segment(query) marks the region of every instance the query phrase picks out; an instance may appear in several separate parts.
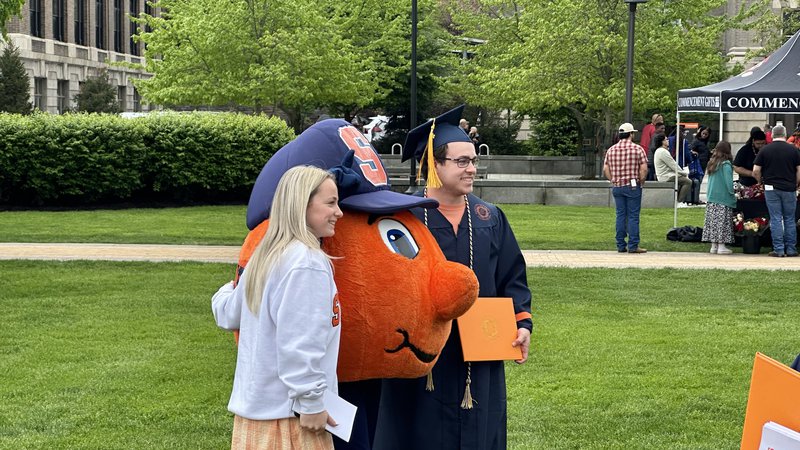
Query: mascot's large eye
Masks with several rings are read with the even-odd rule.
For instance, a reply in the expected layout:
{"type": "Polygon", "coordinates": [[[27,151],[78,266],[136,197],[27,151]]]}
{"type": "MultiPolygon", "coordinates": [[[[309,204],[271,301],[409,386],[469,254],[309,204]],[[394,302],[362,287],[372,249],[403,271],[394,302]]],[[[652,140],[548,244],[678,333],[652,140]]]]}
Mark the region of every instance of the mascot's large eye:
{"type": "Polygon", "coordinates": [[[413,259],[419,253],[419,249],[413,237],[407,228],[401,223],[392,219],[383,219],[378,224],[378,228],[382,239],[391,252],[413,259]]]}

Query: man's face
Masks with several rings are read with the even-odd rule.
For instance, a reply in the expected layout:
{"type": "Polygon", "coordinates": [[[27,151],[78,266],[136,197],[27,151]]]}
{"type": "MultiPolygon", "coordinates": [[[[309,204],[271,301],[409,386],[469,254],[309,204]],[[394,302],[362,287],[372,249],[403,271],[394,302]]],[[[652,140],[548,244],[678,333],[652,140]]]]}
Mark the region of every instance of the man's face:
{"type": "Polygon", "coordinates": [[[758,152],[765,144],[766,146],[766,140],[753,140],[752,145],[755,152],[758,152]]]}
{"type": "Polygon", "coordinates": [[[469,161],[463,168],[457,166],[460,159],[462,163],[476,158],[475,146],[470,142],[452,142],[447,144],[446,158],[451,158],[435,162],[437,174],[443,185],[441,189],[454,195],[464,195],[472,192],[474,179],[477,171],[476,165],[469,161]]]}
{"type": "Polygon", "coordinates": [[[655,134],[663,134],[665,131],[665,126],[664,124],[660,124],[655,127],[655,134]]]}

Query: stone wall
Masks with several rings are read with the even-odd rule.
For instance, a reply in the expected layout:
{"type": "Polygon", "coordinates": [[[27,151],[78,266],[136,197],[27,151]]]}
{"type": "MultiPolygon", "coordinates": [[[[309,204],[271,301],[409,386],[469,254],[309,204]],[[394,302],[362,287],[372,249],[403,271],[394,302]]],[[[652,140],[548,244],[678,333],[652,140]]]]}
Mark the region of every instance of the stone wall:
{"type": "MultiPolygon", "coordinates": [[[[583,157],[556,157],[534,156],[493,155],[480,157],[479,167],[485,168],[490,177],[494,174],[525,175],[572,175],[579,177],[583,172],[583,157]]],[[[397,172],[397,168],[408,168],[408,161],[401,163],[399,155],[380,155],[390,173],[397,172]]],[[[603,161],[598,158],[595,167],[601,167],[603,161]]]]}
{"type": "MultiPolygon", "coordinates": [[[[529,204],[575,206],[591,206],[614,207],[614,202],[608,181],[565,180],[549,181],[505,180],[476,180],[474,186],[474,193],[485,200],[494,203],[517,204],[529,204]]],[[[673,208],[674,188],[674,183],[648,182],[644,189],[642,206],[650,208],[673,208]]],[[[404,192],[408,190],[409,183],[407,178],[393,178],[391,181],[392,189],[399,192],[404,192]]]]}

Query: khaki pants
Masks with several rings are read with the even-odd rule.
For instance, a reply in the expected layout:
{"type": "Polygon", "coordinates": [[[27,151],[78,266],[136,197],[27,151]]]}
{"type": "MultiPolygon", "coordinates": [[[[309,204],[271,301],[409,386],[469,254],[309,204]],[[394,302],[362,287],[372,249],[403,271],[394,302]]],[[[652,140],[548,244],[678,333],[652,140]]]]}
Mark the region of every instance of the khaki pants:
{"type": "MultiPolygon", "coordinates": [[[[683,175],[678,175],[678,201],[687,203],[692,202],[692,181],[688,177],[683,175]]],[[[665,181],[674,183],[675,177],[671,176],[665,181]]]]}

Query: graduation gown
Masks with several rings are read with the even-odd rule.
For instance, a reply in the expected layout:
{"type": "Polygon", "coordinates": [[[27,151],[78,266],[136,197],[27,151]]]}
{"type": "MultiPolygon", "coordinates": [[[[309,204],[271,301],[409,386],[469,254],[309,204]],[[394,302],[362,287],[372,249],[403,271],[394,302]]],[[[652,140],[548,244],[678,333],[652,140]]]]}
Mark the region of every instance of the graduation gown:
{"type": "MultiPolygon", "coordinates": [[[[474,400],[473,409],[462,409],[460,405],[464,396],[468,366],[464,361],[456,321],[433,371],[434,391],[425,391],[426,377],[415,379],[392,379],[383,381],[374,450],[436,449],[470,449],[481,450],[506,448],[506,391],[503,361],[475,362],[471,364],[471,392],[474,400]]],[[[530,311],[531,296],[526,277],[526,265],[516,240],[505,216],[499,208],[469,194],[473,233],[473,269],[479,281],[481,297],[512,297],[519,327],[531,329],[530,311]]],[[[468,214],[464,213],[456,236],[452,226],[438,210],[429,209],[427,225],[448,260],[469,266],[470,254],[468,214]]],[[[425,221],[423,209],[411,210],[420,220],[425,221]]]]}

